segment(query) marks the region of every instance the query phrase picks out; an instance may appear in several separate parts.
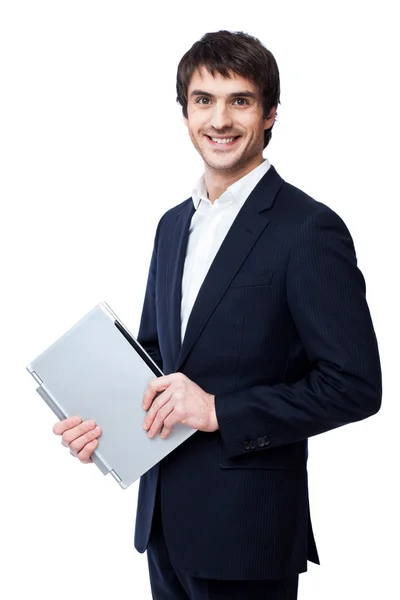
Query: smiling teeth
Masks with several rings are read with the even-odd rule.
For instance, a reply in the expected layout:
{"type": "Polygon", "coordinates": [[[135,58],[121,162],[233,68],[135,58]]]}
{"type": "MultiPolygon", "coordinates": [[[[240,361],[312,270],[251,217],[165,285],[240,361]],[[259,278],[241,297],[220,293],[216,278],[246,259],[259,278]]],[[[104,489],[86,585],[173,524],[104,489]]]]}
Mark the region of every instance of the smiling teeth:
{"type": "Polygon", "coordinates": [[[220,143],[220,144],[224,144],[229,143],[234,141],[236,139],[233,137],[231,138],[222,138],[224,139],[218,138],[211,138],[213,142],[220,143]]]}

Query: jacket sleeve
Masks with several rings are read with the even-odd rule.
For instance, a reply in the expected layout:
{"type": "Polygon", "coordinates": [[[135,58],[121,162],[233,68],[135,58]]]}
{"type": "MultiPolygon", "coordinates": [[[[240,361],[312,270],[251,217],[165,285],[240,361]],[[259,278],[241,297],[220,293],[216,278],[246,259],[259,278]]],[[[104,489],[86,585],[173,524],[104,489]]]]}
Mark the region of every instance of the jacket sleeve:
{"type": "Polygon", "coordinates": [[[156,312],[156,283],[157,261],[158,244],[159,232],[162,218],[157,227],[155,237],[153,250],[149,270],[143,306],[137,339],[161,370],[163,370],[161,353],[158,340],[156,312]]]}
{"type": "Polygon", "coordinates": [[[287,271],[287,302],[299,337],[307,354],[311,368],[303,378],[295,382],[272,385],[259,385],[224,395],[216,395],[215,402],[216,412],[225,455],[230,458],[251,452],[266,452],[271,448],[295,442],[370,416],[379,410],[381,403],[381,371],[377,342],[365,295],[365,281],[358,267],[352,239],[348,230],[338,215],[326,206],[308,216],[301,226],[291,251],[287,271]],[[254,441],[261,437],[265,442],[260,448],[254,441]]]}

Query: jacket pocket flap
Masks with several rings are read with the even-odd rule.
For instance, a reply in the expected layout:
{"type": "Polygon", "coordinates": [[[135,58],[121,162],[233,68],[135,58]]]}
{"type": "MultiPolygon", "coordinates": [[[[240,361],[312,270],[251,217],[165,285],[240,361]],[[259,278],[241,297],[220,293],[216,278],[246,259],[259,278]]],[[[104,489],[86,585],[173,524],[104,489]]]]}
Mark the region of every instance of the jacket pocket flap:
{"type": "Polygon", "coordinates": [[[226,469],[249,469],[280,470],[291,471],[306,468],[307,460],[307,452],[305,443],[302,441],[279,447],[262,449],[241,455],[234,458],[230,458],[224,454],[223,449],[222,441],[219,439],[219,467],[226,469]]]}
{"type": "Polygon", "coordinates": [[[235,276],[230,285],[230,287],[260,286],[265,285],[270,285],[272,281],[273,275],[273,271],[262,271],[264,272],[248,273],[242,273],[240,272],[235,276]]]}

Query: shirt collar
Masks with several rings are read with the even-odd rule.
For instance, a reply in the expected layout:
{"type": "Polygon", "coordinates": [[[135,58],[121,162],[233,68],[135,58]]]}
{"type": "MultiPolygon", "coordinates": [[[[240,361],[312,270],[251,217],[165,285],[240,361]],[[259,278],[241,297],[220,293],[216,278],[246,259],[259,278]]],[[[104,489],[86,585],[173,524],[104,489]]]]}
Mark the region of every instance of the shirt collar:
{"type": "MultiPolygon", "coordinates": [[[[263,162],[247,174],[235,182],[215,201],[220,205],[234,201],[238,206],[239,210],[257,184],[266,173],[270,167],[270,162],[265,158],[263,162]]],[[[192,191],[192,198],[195,210],[197,210],[202,200],[210,205],[205,184],[204,173],[198,181],[192,191]]]]}

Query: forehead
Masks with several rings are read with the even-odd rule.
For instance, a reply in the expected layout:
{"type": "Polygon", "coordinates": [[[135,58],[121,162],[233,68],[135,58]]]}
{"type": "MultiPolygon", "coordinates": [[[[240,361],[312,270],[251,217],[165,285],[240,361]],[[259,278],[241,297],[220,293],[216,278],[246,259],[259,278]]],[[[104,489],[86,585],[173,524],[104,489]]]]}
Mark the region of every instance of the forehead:
{"type": "Polygon", "coordinates": [[[188,88],[188,97],[192,91],[198,89],[205,92],[216,95],[221,95],[230,94],[238,92],[248,91],[252,92],[256,95],[258,95],[258,89],[251,81],[231,71],[229,78],[224,77],[218,72],[214,72],[213,76],[203,65],[200,68],[195,70],[191,78],[188,88]]]}

